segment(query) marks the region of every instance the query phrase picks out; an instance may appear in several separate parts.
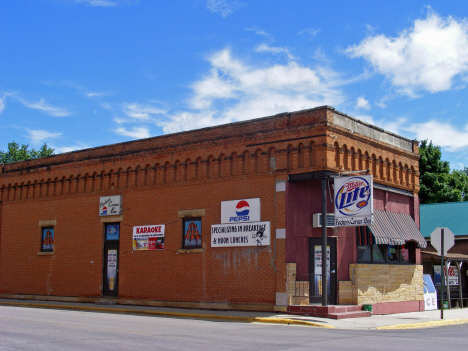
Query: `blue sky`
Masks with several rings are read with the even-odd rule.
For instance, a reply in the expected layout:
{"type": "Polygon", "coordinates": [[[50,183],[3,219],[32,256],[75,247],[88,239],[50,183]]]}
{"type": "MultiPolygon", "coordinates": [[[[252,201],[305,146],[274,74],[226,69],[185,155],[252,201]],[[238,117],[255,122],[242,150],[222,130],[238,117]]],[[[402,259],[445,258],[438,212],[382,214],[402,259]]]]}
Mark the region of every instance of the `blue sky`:
{"type": "Polygon", "coordinates": [[[4,151],[11,140],[37,148],[45,142],[59,152],[64,152],[293,111],[325,105],[411,139],[428,139],[441,146],[444,159],[449,161],[453,170],[468,166],[468,87],[468,1],[426,2],[414,1],[335,1],[285,0],[265,1],[243,0],[1,0],[0,5],[0,148],[4,151]]]}

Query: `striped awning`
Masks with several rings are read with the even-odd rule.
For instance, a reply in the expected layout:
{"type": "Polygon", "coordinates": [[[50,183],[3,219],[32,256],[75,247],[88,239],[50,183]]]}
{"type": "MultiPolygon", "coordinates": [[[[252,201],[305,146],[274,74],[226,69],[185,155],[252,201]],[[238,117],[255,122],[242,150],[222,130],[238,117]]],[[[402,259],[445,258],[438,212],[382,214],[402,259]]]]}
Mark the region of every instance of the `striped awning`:
{"type": "Polygon", "coordinates": [[[374,218],[373,222],[369,227],[369,228],[375,239],[375,244],[399,245],[397,246],[404,245],[406,241],[402,237],[397,229],[396,229],[386,211],[374,210],[374,218]]]}
{"type": "Polygon", "coordinates": [[[418,247],[423,248],[427,248],[427,243],[416,224],[410,215],[406,214],[397,213],[391,212],[386,212],[390,219],[390,220],[402,238],[406,242],[413,241],[417,243],[418,247]]]}

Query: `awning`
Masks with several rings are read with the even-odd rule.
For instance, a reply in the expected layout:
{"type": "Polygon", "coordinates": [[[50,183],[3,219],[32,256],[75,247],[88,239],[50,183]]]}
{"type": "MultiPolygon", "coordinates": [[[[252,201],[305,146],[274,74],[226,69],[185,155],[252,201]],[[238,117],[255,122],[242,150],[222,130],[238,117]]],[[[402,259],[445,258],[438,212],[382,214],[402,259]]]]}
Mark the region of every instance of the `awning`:
{"type": "Polygon", "coordinates": [[[398,245],[399,246],[405,244],[405,239],[404,241],[390,220],[390,217],[388,216],[386,211],[374,210],[374,218],[373,222],[369,227],[369,228],[375,239],[376,244],[398,245]]]}
{"type": "Polygon", "coordinates": [[[419,248],[427,248],[427,243],[419,229],[414,221],[410,215],[406,214],[397,213],[391,212],[387,212],[387,214],[400,235],[406,242],[413,241],[417,243],[419,248]]]}
{"type": "Polygon", "coordinates": [[[415,241],[420,248],[427,248],[427,243],[418,228],[413,219],[407,214],[403,214],[378,210],[374,210],[374,222],[368,227],[375,239],[375,244],[398,245],[404,245],[406,242],[415,241]]]}

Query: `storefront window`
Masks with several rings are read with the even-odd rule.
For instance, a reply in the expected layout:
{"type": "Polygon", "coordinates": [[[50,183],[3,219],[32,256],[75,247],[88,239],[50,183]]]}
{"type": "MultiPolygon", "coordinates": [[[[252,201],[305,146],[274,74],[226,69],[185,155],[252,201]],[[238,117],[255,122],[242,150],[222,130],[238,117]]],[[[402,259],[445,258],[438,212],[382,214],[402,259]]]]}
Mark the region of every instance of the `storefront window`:
{"type": "Polygon", "coordinates": [[[371,262],[371,246],[369,245],[364,245],[362,246],[358,246],[357,255],[358,262],[371,262]]]}
{"type": "Polygon", "coordinates": [[[385,247],[381,245],[373,245],[373,254],[372,261],[375,263],[385,263],[385,247]]]}
{"type": "Polygon", "coordinates": [[[414,250],[414,245],[408,244],[406,246],[384,245],[377,245],[359,245],[357,248],[357,263],[394,264],[411,264],[412,260],[412,253],[414,250]]]}
{"type": "Polygon", "coordinates": [[[387,249],[387,262],[390,263],[397,263],[399,262],[399,258],[400,248],[396,246],[392,245],[389,245],[387,249]]]}
{"type": "Polygon", "coordinates": [[[406,244],[405,246],[401,248],[400,253],[400,261],[403,263],[411,263],[412,261],[412,253],[414,250],[414,245],[410,244],[406,244]]]}

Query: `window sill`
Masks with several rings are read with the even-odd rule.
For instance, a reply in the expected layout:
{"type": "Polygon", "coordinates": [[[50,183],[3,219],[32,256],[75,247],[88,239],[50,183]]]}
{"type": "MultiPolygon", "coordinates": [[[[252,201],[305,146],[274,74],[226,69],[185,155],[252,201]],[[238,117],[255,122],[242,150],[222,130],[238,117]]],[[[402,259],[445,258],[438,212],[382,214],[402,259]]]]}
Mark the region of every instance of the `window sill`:
{"type": "Polygon", "coordinates": [[[203,253],[204,251],[204,249],[202,248],[197,248],[195,249],[179,249],[177,253],[181,254],[188,253],[203,253]]]}
{"type": "Polygon", "coordinates": [[[54,252],[38,252],[37,255],[40,256],[53,256],[54,254],[54,252]]]}

